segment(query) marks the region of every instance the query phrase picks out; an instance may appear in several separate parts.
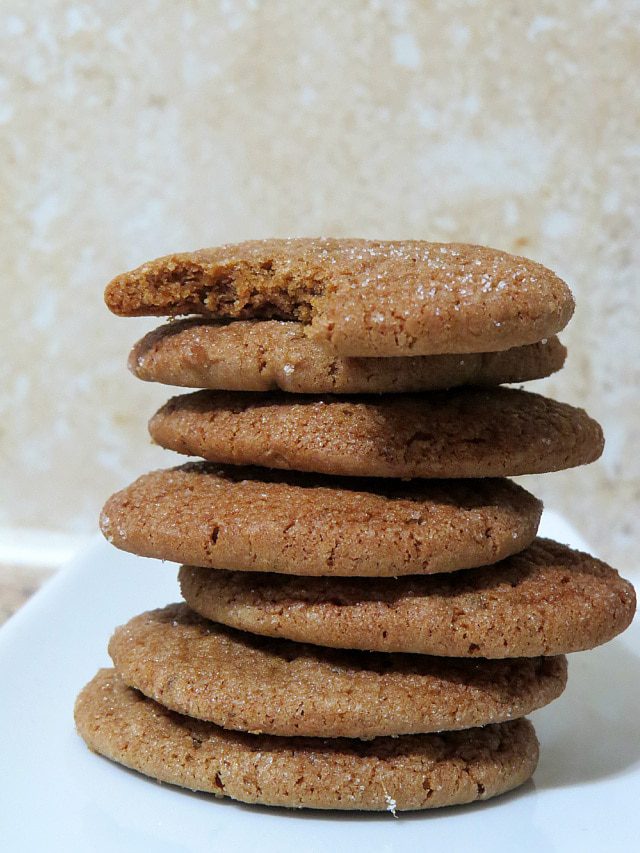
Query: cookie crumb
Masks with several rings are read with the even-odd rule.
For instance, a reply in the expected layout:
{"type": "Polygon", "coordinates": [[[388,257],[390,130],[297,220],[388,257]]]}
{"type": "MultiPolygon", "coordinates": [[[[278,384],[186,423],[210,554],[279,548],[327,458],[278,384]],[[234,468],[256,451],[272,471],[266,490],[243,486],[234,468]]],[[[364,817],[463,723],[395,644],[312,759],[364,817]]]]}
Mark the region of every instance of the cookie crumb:
{"type": "Polygon", "coordinates": [[[392,814],[394,818],[398,819],[397,810],[397,803],[395,799],[388,794],[385,793],[385,801],[387,804],[387,810],[392,814]]]}

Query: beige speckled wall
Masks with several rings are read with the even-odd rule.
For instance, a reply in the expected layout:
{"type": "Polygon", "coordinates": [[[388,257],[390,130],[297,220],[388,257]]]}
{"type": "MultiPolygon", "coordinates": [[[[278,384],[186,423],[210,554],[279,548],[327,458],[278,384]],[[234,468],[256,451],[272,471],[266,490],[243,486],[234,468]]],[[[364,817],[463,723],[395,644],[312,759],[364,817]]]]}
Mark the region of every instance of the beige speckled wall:
{"type": "Polygon", "coordinates": [[[573,286],[579,308],[564,338],[571,351],[566,370],[542,386],[559,398],[583,405],[603,423],[609,441],[603,459],[589,468],[527,480],[527,485],[568,516],[604,556],[631,572],[640,542],[636,520],[640,506],[639,318],[640,204],[640,4],[635,0],[509,2],[500,0],[301,2],[280,0],[43,2],[5,0],[0,11],[0,244],[2,260],[0,471],[0,528],[90,533],[103,498],[143,469],[173,462],[172,456],[148,445],[146,418],[167,395],[166,390],[134,381],[124,368],[128,347],[153,321],[116,320],[102,305],[102,287],[113,274],[159,254],[252,237],[319,234],[470,240],[530,255],[557,270],[573,286]]]}

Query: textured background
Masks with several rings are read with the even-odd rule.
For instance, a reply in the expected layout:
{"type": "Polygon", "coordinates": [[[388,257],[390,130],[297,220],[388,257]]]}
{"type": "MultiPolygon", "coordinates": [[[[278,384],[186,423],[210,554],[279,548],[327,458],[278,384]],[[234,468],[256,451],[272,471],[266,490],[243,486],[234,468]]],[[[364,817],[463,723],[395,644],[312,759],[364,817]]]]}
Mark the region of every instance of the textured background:
{"type": "Polygon", "coordinates": [[[173,463],[173,457],[149,445],[144,422],[168,392],[133,380],[124,367],[129,345],[154,322],[115,319],[102,306],[102,287],[112,275],[159,254],[256,236],[321,235],[473,240],[542,260],[568,280],[577,298],[578,310],[564,338],[571,351],[566,370],[542,386],[558,398],[584,406],[603,423],[608,441],[604,459],[588,468],[526,480],[526,485],[574,522],[602,555],[631,572],[640,542],[636,520],[640,507],[639,335],[640,173],[640,3],[633,0],[544,2],[283,2],[152,2],[5,2],[0,13],[0,239],[3,263],[0,323],[0,528],[20,546],[44,530],[81,536],[94,530],[98,508],[109,493],[146,468],[173,463]]]}

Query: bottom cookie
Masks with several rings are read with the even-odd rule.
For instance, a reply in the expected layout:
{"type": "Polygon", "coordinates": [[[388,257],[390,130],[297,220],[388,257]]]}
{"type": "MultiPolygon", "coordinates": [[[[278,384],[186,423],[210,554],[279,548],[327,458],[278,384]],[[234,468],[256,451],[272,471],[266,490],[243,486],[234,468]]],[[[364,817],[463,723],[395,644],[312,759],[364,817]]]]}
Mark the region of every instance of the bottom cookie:
{"type": "Polygon", "coordinates": [[[240,733],[173,713],[124,685],[113,669],[102,669],[81,692],[75,705],[75,720],[79,733],[93,751],[160,781],[250,803],[301,808],[390,811],[412,810],[468,803],[499,795],[525,782],[534,772],[538,758],[538,744],[532,724],[523,719],[456,732],[379,738],[366,742],[343,739],[288,738],[240,733]]]}

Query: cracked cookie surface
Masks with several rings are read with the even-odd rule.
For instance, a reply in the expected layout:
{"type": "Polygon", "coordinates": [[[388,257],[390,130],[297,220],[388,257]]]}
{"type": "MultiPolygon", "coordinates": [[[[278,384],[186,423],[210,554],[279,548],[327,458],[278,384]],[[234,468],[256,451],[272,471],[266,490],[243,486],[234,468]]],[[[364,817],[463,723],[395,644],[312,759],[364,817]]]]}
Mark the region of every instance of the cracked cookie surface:
{"type": "Polygon", "coordinates": [[[240,733],[176,714],[124,685],[113,670],[102,669],[81,692],[74,707],[77,729],[91,750],[160,781],[246,802],[283,807],[356,810],[411,810],[467,803],[487,799],[517,787],[531,776],[538,761],[538,744],[532,724],[524,719],[462,731],[357,741],[344,739],[288,738],[240,733]]]}
{"type": "Polygon", "coordinates": [[[141,614],[115,630],[108,649],[120,678],[127,684],[174,711],[232,729],[272,735],[365,738],[461,729],[519,718],[559,697],[566,684],[566,658],[559,656],[487,661],[330,649],[242,633],[199,617],[185,604],[176,604],[141,614]]]}
{"type": "Polygon", "coordinates": [[[608,641],[626,629],[634,616],[636,601],[633,586],[602,561],[551,540],[537,539],[529,548],[497,564],[446,575],[382,579],[308,578],[212,571],[195,567],[180,568],[181,591],[190,607],[210,619],[250,632],[327,646],[463,657],[498,658],[564,654],[591,648],[608,641]]]}
{"type": "Polygon", "coordinates": [[[117,547],[140,555],[213,568],[306,575],[391,576],[451,571],[491,563],[526,547],[535,537],[542,509],[540,501],[509,480],[419,481],[400,483],[389,480],[334,478],[264,469],[221,468],[210,463],[196,462],[175,468],[147,473],[106,502],[99,521],[105,537],[117,547]]]}
{"type": "Polygon", "coordinates": [[[341,397],[201,391],[172,398],[151,419],[149,427],[152,438],[163,447],[220,463],[261,466],[350,476],[409,478],[455,478],[500,477],[560,470],[590,462],[600,457],[604,443],[600,426],[582,410],[529,392],[501,387],[490,389],[461,388],[427,394],[341,397]]]}
{"type": "Polygon", "coordinates": [[[279,390],[294,393],[380,393],[436,390],[465,385],[490,386],[507,383],[517,383],[545,377],[562,368],[567,351],[556,337],[499,352],[495,352],[385,358],[362,358],[339,356],[306,335],[302,323],[280,321],[240,321],[225,323],[192,318],[167,324],[150,332],[133,347],[129,359],[129,368],[139,379],[178,386],[217,390],[262,391],[279,390]]]}

